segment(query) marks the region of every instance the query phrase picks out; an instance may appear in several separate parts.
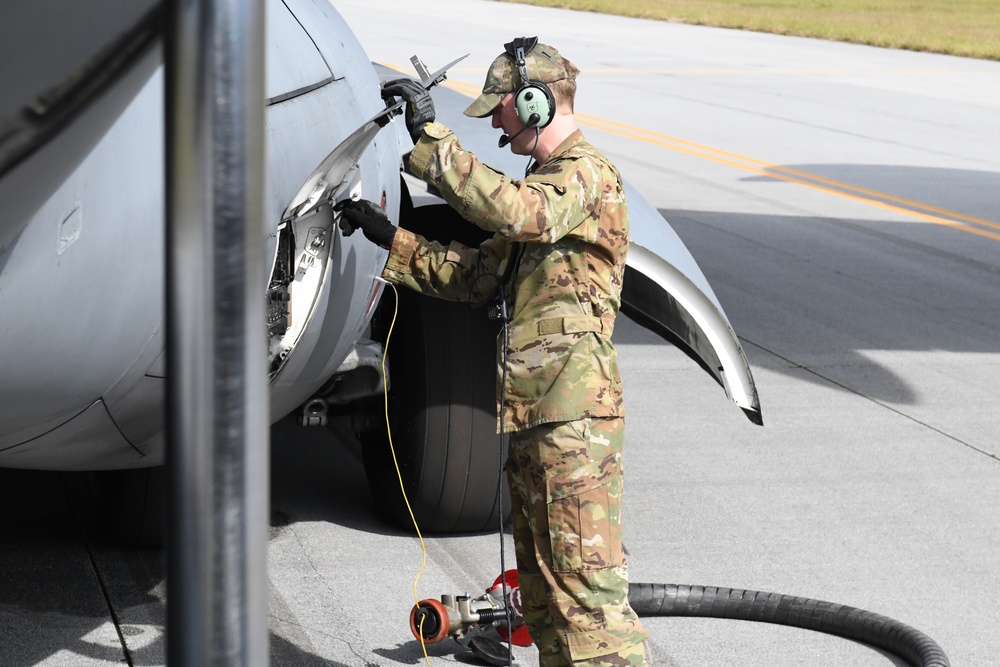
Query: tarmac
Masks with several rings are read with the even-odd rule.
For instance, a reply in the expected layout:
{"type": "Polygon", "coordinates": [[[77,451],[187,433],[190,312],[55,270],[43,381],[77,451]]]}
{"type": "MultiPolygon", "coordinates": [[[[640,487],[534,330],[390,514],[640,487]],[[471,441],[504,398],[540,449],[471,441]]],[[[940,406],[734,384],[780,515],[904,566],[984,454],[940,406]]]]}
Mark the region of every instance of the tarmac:
{"type": "MultiPolygon", "coordinates": [[[[504,43],[523,30],[555,45],[583,70],[577,104],[586,135],[663,214],[688,246],[710,281],[744,345],[761,398],[764,427],[752,426],[709,377],[675,348],[623,318],[615,332],[627,406],[625,539],[633,581],[724,586],[791,594],[859,607],[910,624],[939,642],[955,666],[1000,665],[1000,514],[1000,424],[993,409],[1000,367],[1000,63],[476,0],[351,2],[336,2],[373,60],[405,70],[409,56],[417,52],[431,69],[470,52],[434,95],[440,117],[488,161],[518,176],[526,162],[496,149],[497,130],[460,114],[504,43]]],[[[426,562],[417,538],[382,523],[373,512],[357,445],[345,424],[305,430],[288,417],[273,427],[269,605],[272,666],[417,666],[426,659],[405,625],[413,598],[484,589],[500,573],[499,540],[513,553],[509,534],[426,538],[426,562]]],[[[120,548],[101,537],[86,474],[1,470],[0,666],[165,665],[163,552],[120,548]]],[[[905,665],[901,659],[861,643],[800,629],[716,619],[646,618],[656,666],[905,665]]],[[[447,641],[428,648],[432,665],[474,662],[459,646],[447,641]]],[[[533,648],[516,651],[516,665],[535,664],[533,648]]]]}

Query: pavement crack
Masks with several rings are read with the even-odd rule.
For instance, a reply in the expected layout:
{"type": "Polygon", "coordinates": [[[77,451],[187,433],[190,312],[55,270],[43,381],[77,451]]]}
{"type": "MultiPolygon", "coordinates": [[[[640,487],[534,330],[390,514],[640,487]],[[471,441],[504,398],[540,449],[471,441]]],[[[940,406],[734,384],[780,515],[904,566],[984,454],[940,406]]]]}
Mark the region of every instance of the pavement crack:
{"type": "MultiPolygon", "coordinates": [[[[336,604],[338,598],[333,588],[327,578],[316,564],[303,539],[295,527],[294,522],[290,522],[289,531],[293,536],[315,577],[319,579],[327,592],[332,603],[336,604]]],[[[325,636],[330,637],[342,642],[350,651],[366,665],[371,664],[366,657],[362,655],[352,642],[352,638],[346,638],[340,635],[334,635],[313,626],[308,626],[297,621],[293,623],[303,629],[318,633],[325,636]]],[[[363,638],[353,632],[353,639],[363,645],[367,645],[363,638]]],[[[275,620],[291,624],[292,622],[272,615],[275,620]]]]}
{"type": "Polygon", "coordinates": [[[299,628],[306,631],[320,635],[342,644],[367,667],[378,667],[377,663],[371,663],[354,645],[351,640],[343,637],[338,634],[334,634],[327,630],[313,625],[304,624],[297,619],[290,619],[274,614],[268,615],[272,621],[299,628]]]}
{"type": "Polygon", "coordinates": [[[104,599],[121,646],[126,664],[130,667],[135,667],[133,657],[125,638],[123,631],[122,624],[112,601],[110,591],[97,563],[92,546],[77,507],[66,484],[65,476],[61,476],[60,480],[74,519],[80,532],[82,541],[102,595],[104,599]]]}

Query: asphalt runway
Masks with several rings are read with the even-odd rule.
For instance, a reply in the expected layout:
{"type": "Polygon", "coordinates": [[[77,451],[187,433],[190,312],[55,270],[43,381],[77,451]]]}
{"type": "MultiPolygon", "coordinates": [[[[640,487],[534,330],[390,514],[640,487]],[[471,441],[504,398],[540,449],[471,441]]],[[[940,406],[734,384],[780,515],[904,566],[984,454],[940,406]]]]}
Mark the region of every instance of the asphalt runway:
{"type": "MultiPolygon", "coordinates": [[[[475,0],[349,2],[336,2],[373,60],[409,72],[408,58],[418,53],[431,70],[469,52],[434,95],[439,113],[484,160],[519,175],[525,162],[496,149],[497,131],[460,115],[504,42],[525,33],[555,45],[582,69],[576,106],[586,135],[662,213],[688,246],[709,279],[744,345],[760,394],[764,427],[752,426],[712,380],[678,351],[625,319],[616,330],[628,415],[625,536],[633,581],[724,586],[799,595],[867,609],[916,627],[938,641],[956,666],[995,665],[1000,651],[1000,514],[1000,419],[992,409],[1000,384],[1000,63],[475,0]]],[[[357,450],[345,425],[305,430],[286,419],[273,428],[270,570],[271,665],[292,667],[421,665],[425,658],[406,626],[423,553],[418,540],[377,521],[357,450]]],[[[0,550],[0,666],[89,666],[123,664],[122,641],[131,665],[163,665],[163,571],[161,553],[117,550],[89,531],[81,476],[0,471],[4,540],[0,550]]],[[[746,622],[671,618],[647,620],[656,666],[904,665],[902,661],[869,646],[809,631],[746,622]]],[[[427,561],[416,588],[419,598],[483,590],[501,571],[497,534],[426,538],[427,561]]],[[[449,642],[429,647],[431,665],[468,664],[469,658],[449,642]]],[[[535,664],[531,648],[516,652],[517,665],[535,664]]]]}

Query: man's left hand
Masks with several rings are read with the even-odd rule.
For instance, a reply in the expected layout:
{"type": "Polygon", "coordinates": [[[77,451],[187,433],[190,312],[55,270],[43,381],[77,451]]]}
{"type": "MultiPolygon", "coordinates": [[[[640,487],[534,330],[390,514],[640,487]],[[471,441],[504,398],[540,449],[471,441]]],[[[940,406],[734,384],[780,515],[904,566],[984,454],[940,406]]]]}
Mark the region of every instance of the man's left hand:
{"type": "Polygon", "coordinates": [[[382,84],[381,93],[383,98],[400,97],[405,100],[405,122],[412,139],[416,143],[424,127],[428,123],[434,122],[436,115],[433,101],[428,91],[415,80],[407,78],[400,78],[387,81],[382,84]]]}

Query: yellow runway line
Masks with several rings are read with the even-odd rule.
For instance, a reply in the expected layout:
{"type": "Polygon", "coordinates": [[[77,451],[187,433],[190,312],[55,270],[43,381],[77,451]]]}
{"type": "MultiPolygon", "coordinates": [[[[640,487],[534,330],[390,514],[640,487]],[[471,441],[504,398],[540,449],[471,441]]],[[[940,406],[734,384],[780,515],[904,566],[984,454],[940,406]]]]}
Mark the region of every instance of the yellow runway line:
{"type": "MultiPolygon", "coordinates": [[[[1000,227],[1000,222],[980,218],[828,178],[720,149],[590,115],[577,113],[577,120],[582,125],[742,170],[788,183],[797,185],[924,221],[1000,241],[1000,227]]],[[[440,85],[474,98],[480,93],[481,87],[465,82],[447,79],[440,85]]],[[[386,65],[402,72],[407,70],[393,65],[386,65]]]]}

